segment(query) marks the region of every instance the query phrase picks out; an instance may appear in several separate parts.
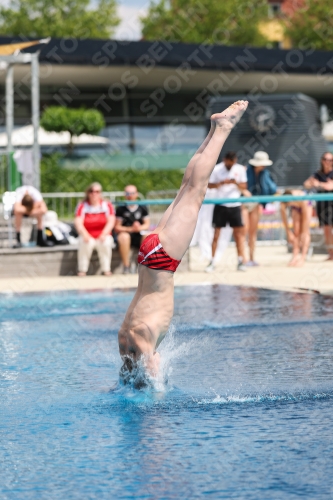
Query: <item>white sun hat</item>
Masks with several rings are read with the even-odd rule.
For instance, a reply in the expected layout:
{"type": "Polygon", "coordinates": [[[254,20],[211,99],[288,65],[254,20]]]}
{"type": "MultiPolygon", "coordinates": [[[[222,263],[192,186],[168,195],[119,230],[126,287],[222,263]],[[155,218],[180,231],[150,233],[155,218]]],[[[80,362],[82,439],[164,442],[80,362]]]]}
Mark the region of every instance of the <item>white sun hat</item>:
{"type": "Polygon", "coordinates": [[[249,159],[249,164],[253,166],[269,166],[273,164],[273,162],[269,159],[269,155],[266,152],[262,151],[257,151],[254,155],[254,156],[250,161],[249,159]]]}

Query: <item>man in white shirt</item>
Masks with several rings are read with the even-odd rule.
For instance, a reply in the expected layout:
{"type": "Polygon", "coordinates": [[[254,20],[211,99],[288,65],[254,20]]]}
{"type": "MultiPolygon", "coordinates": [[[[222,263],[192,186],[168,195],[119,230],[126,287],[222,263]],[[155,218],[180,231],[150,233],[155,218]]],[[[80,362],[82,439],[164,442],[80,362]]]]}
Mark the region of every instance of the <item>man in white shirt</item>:
{"type": "MultiPolygon", "coordinates": [[[[241,203],[236,202],[224,203],[220,205],[215,205],[213,217],[214,236],[212,246],[212,261],[206,269],[207,273],[214,271],[214,258],[217,247],[218,241],[222,228],[229,224],[233,230],[233,234],[237,249],[238,257],[238,264],[237,268],[240,272],[247,270],[244,266],[245,260],[244,250],[245,238],[244,226],[242,220],[241,203]]],[[[212,189],[216,189],[216,198],[239,198],[241,195],[241,191],[247,188],[247,181],[246,168],[237,163],[237,156],[235,152],[227,152],[222,163],[217,164],[210,178],[208,188],[212,189]]]]}
{"type": "Polygon", "coordinates": [[[17,248],[21,246],[21,237],[20,232],[23,217],[33,217],[37,219],[37,245],[42,246],[53,246],[52,242],[48,242],[44,239],[43,230],[43,222],[42,220],[43,216],[47,211],[47,207],[40,192],[32,186],[25,185],[16,189],[16,201],[14,205],[15,226],[16,232],[17,242],[15,246],[17,248]]]}

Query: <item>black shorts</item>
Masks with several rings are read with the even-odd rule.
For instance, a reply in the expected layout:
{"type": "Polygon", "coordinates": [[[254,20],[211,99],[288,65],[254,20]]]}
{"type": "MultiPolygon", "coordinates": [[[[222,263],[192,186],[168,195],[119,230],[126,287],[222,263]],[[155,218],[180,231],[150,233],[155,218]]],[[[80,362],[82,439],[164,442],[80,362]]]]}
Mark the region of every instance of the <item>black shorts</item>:
{"type": "Polygon", "coordinates": [[[243,227],[241,208],[240,206],[232,207],[222,206],[217,204],[214,209],[213,216],[213,227],[218,228],[226,227],[228,223],[232,228],[243,227]]]}
{"type": "Polygon", "coordinates": [[[321,202],[317,202],[317,214],[319,221],[320,226],[333,226],[333,201],[319,201],[321,202]]]}
{"type": "Polygon", "coordinates": [[[131,241],[131,247],[140,248],[141,244],[142,237],[140,233],[130,233],[131,241]]]}
{"type": "MultiPolygon", "coordinates": [[[[142,235],[139,233],[128,233],[130,234],[131,246],[132,247],[139,249],[141,245],[142,235]]],[[[118,234],[114,232],[113,234],[114,240],[118,248],[119,245],[118,242],[118,234]]]]}

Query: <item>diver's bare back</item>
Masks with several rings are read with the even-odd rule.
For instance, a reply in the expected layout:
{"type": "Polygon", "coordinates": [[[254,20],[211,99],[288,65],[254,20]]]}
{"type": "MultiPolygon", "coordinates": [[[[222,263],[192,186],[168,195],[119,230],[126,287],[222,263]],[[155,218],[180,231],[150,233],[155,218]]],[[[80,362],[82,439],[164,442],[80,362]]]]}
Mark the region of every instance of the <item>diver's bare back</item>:
{"type": "Polygon", "coordinates": [[[174,290],[173,273],[169,271],[151,269],[145,266],[139,265],[139,279],[137,291],[127,312],[123,323],[118,333],[120,355],[130,356],[137,361],[143,353],[148,353],[153,354],[155,350],[166,334],[173,315],[174,303],[174,290]]]}

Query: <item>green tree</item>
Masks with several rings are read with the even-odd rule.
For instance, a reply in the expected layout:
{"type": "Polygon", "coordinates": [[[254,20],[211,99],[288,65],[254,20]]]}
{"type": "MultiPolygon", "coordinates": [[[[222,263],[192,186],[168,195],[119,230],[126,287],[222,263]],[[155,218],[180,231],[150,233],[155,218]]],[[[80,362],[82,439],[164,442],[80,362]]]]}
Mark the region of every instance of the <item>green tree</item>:
{"type": "Polygon", "coordinates": [[[264,46],[267,44],[267,40],[261,33],[259,29],[259,23],[266,20],[268,16],[267,0],[260,0],[253,2],[246,0],[222,0],[218,1],[206,0],[159,0],[158,3],[151,3],[146,16],[140,19],[143,25],[143,35],[146,40],[158,39],[194,43],[264,46]]]}
{"type": "Polygon", "coordinates": [[[117,16],[116,11],[117,7],[116,0],[95,0],[91,6],[91,0],[11,0],[8,6],[0,7],[0,31],[2,35],[23,35],[26,37],[49,37],[94,38],[108,38],[112,35],[114,27],[118,25],[120,21],[117,16]]]}
{"type": "Polygon", "coordinates": [[[73,151],[73,144],[72,140],[73,136],[78,136],[82,134],[86,134],[97,135],[105,125],[105,121],[103,115],[98,110],[81,108],[77,109],[73,109],[62,106],[49,106],[44,112],[41,118],[40,124],[47,132],[62,132],[66,131],[70,132],[71,140],[68,148],[70,153],[73,151]]]}
{"type": "Polygon", "coordinates": [[[333,7],[331,3],[321,0],[306,0],[302,8],[297,10],[291,18],[285,21],[286,27],[286,33],[290,38],[294,47],[305,48],[311,47],[318,50],[333,50],[333,7]]]}

